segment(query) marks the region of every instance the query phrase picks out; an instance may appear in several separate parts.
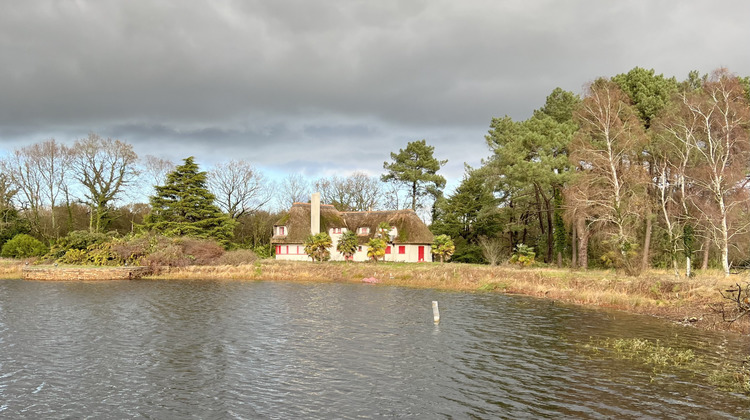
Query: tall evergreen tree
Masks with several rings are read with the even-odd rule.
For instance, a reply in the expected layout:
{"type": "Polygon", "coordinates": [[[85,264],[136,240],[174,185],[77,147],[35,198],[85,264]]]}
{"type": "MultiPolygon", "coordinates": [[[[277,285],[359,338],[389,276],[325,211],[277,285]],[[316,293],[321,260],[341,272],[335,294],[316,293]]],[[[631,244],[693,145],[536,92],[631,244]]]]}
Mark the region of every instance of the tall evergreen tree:
{"type": "Polygon", "coordinates": [[[391,153],[392,163],[384,162],[384,168],[389,172],[380,178],[385,182],[395,182],[406,186],[412,202],[411,208],[416,211],[418,199],[423,196],[430,195],[436,198],[440,196],[440,192],[445,186],[446,182],[445,178],[436,172],[447,163],[447,159],[440,161],[433,156],[434,147],[426,145],[426,140],[422,140],[407,143],[406,149],[400,149],[398,153],[391,153]]]}
{"type": "Polygon", "coordinates": [[[206,183],[207,173],[200,171],[192,156],[184,159],[184,164],[176,167],[167,177],[166,184],[162,186],[155,186],[156,194],[149,199],[152,209],[145,222],[145,228],[170,236],[191,236],[201,238],[212,238],[226,244],[233,235],[235,222],[227,215],[222,213],[214,203],[215,197],[208,189],[206,183]]]}
{"type": "Polygon", "coordinates": [[[561,218],[561,209],[556,197],[570,177],[571,167],[568,157],[569,145],[578,126],[572,119],[572,111],[580,101],[576,95],[558,88],[548,97],[544,107],[536,111],[530,119],[523,121],[514,121],[509,117],[493,118],[486,141],[493,154],[486,162],[483,169],[493,183],[503,202],[504,212],[509,216],[508,230],[511,249],[520,242],[528,245],[526,233],[534,221],[538,222],[539,229],[536,246],[541,248],[543,242],[546,246],[545,262],[551,262],[554,249],[564,249],[564,244],[555,242],[565,240],[565,235],[554,235],[554,230],[565,225],[554,221],[561,218]]]}

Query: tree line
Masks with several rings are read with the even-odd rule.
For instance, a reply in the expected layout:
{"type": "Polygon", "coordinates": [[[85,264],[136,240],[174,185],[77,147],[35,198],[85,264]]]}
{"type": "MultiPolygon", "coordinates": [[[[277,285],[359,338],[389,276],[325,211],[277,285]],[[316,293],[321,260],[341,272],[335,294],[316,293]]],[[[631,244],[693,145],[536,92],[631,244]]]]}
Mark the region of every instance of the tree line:
{"type": "Polygon", "coordinates": [[[521,246],[532,246],[546,263],[576,267],[613,266],[633,275],[648,267],[663,267],[690,275],[699,253],[701,269],[714,264],[728,274],[733,265],[743,265],[749,259],[747,243],[750,212],[748,205],[748,171],[750,163],[750,79],[737,77],[724,68],[705,76],[693,71],[681,82],[638,67],[625,74],[595,80],[586,87],[583,97],[555,88],[543,106],[522,122],[506,117],[492,119],[486,141],[492,155],[478,168],[468,168],[461,184],[449,197],[437,201],[433,231],[457,237],[455,261],[495,260],[494,254],[510,255],[521,246]]]}
{"type": "Polygon", "coordinates": [[[692,268],[720,267],[725,273],[748,260],[747,233],[750,226],[747,181],[749,159],[750,79],[739,77],[722,68],[707,76],[692,71],[683,82],[637,67],[629,72],[591,82],[581,96],[556,88],[530,118],[518,122],[506,116],[492,119],[485,140],[490,154],[478,168],[467,167],[463,180],[453,192],[444,196],[445,178],[437,173],[446,162],[434,158],[434,148],[424,140],[412,141],[383,163],[384,174],[377,178],[361,172],[310,181],[295,173],[274,184],[248,161],[223,162],[204,173],[190,157],[180,166],[155,156],[138,157],[130,144],[92,134],[69,146],[48,140],[16,150],[0,162],[0,243],[19,233],[28,233],[51,244],[75,230],[128,233],[147,228],[182,236],[216,229],[211,236],[228,246],[257,247],[269,244],[273,222],[295,201],[308,201],[311,191],[321,191],[322,200],[342,211],[408,208],[431,211],[431,230],[437,235],[449,235],[455,242],[454,262],[494,263],[521,255],[526,264],[535,257],[543,263],[574,267],[611,266],[634,275],[648,267],[667,267],[690,276],[692,268]],[[178,201],[192,197],[216,207],[196,216],[178,201]],[[215,220],[188,229],[178,223],[192,219],[215,220]],[[134,199],[150,196],[149,204],[134,199]]]}
{"type": "MultiPolygon", "coordinates": [[[[360,211],[402,207],[408,196],[415,209],[427,194],[420,188],[404,191],[399,187],[414,176],[393,171],[391,186],[360,171],[347,176],[331,176],[310,182],[299,174],[289,175],[277,185],[249,162],[241,160],[217,163],[210,171],[201,171],[193,157],[187,157],[181,165],[153,156],[138,157],[130,143],[91,134],[69,146],[51,139],[17,149],[0,162],[0,246],[18,234],[29,234],[51,246],[72,232],[85,230],[94,233],[108,232],[124,235],[146,230],[174,236],[210,237],[229,247],[263,248],[269,254],[272,225],[291,204],[298,201],[307,202],[313,189],[322,193],[323,201],[334,205],[341,211],[360,211]],[[148,203],[136,201],[149,196],[148,203]]],[[[421,162],[409,170],[420,172],[419,165],[436,160],[431,157],[433,148],[421,141],[410,143],[407,149],[419,147],[421,162]]],[[[426,176],[444,186],[445,179],[435,173],[439,166],[425,169],[426,176]]]]}

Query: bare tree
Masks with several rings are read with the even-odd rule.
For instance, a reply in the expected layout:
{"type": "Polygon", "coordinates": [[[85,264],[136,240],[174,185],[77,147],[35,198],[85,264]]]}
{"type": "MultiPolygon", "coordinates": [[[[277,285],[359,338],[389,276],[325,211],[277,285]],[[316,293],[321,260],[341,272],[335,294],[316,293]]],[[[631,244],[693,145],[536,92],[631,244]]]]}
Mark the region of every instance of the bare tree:
{"type": "Polygon", "coordinates": [[[272,196],[272,191],[268,188],[267,181],[261,172],[252,166],[249,162],[233,160],[227,163],[218,164],[208,175],[208,184],[211,191],[216,197],[216,202],[222,210],[234,219],[256,211],[269,202],[272,196]]]}
{"type": "Polygon", "coordinates": [[[43,204],[42,192],[43,186],[43,180],[38,167],[32,163],[28,156],[26,149],[17,149],[5,162],[5,168],[2,169],[9,174],[12,181],[20,193],[17,198],[20,204],[21,209],[28,211],[30,215],[29,219],[33,228],[38,232],[40,224],[39,212],[43,204]]]}
{"type": "Polygon", "coordinates": [[[74,175],[85,189],[84,196],[92,210],[90,222],[90,230],[100,232],[104,227],[109,205],[123,192],[138,175],[136,167],[137,156],[132,146],[119,140],[105,139],[93,133],[86,138],[76,141],[73,150],[73,163],[74,175]]]}
{"type": "Polygon", "coordinates": [[[750,107],[743,88],[736,76],[730,74],[724,69],[719,69],[697,90],[681,95],[682,120],[676,123],[675,135],[694,150],[695,162],[689,169],[690,180],[703,193],[691,197],[695,208],[706,222],[714,242],[721,251],[722,269],[729,276],[729,248],[733,237],[747,231],[749,224],[731,216],[740,212],[740,205],[747,199],[746,174],[750,157],[750,139],[748,135],[750,124],[750,107]],[[703,202],[701,196],[710,199],[703,202]],[[691,127],[690,131],[682,127],[691,127]],[[706,207],[705,203],[713,204],[706,207]]]}
{"type": "MultiPolygon", "coordinates": [[[[645,138],[643,129],[632,108],[627,102],[627,96],[611,81],[599,79],[591,85],[575,116],[580,128],[574,139],[572,159],[582,171],[572,185],[572,191],[577,210],[587,209],[588,218],[601,226],[608,236],[608,241],[612,248],[612,259],[630,274],[636,274],[641,268],[640,262],[636,262],[637,250],[636,233],[643,219],[646,176],[639,157],[645,138]]],[[[586,227],[579,225],[579,232],[579,236],[586,227]]]]}
{"type": "Polygon", "coordinates": [[[356,172],[348,177],[349,182],[352,186],[353,192],[353,210],[358,211],[364,211],[379,207],[382,196],[382,184],[378,178],[371,177],[362,172],[356,172]]]}
{"type": "Polygon", "coordinates": [[[172,161],[164,159],[151,155],[146,155],[142,160],[142,175],[146,182],[152,186],[152,191],[154,186],[164,185],[167,175],[174,170],[175,165],[172,161]]]}
{"type": "Polygon", "coordinates": [[[28,150],[28,155],[32,162],[38,167],[43,186],[42,191],[42,195],[47,203],[50,207],[50,212],[52,233],[55,237],[59,237],[59,231],[55,216],[55,208],[58,202],[58,199],[61,194],[65,195],[66,203],[69,204],[69,187],[67,183],[67,176],[71,166],[72,158],[72,154],[70,149],[64,145],[59,144],[53,139],[31,146],[28,150]]]}
{"type": "Polygon", "coordinates": [[[4,219],[8,212],[6,211],[14,208],[13,201],[14,196],[18,193],[18,189],[14,184],[10,176],[6,174],[4,167],[5,163],[4,161],[0,161],[0,215],[4,220],[0,220],[0,223],[7,222],[4,219]]]}
{"type": "Polygon", "coordinates": [[[493,266],[497,265],[507,254],[503,242],[500,238],[491,238],[484,236],[478,238],[482,254],[487,261],[493,266]]]}
{"type": "Polygon", "coordinates": [[[654,120],[653,126],[655,134],[651,152],[654,157],[654,162],[659,208],[667,235],[670,256],[675,276],[679,275],[677,256],[681,250],[685,255],[685,275],[691,277],[692,261],[692,247],[694,232],[697,221],[693,216],[692,205],[695,192],[688,175],[688,168],[695,163],[695,145],[688,140],[698,128],[696,119],[692,117],[677,103],[660,117],[654,120]]]}
{"type": "Polygon", "coordinates": [[[316,190],[320,192],[323,202],[331,204],[341,211],[365,211],[370,210],[378,206],[382,194],[381,183],[377,178],[371,177],[362,172],[355,172],[347,177],[342,177],[334,176],[327,178],[318,179],[315,183],[316,190]]]}
{"type": "Polygon", "coordinates": [[[298,173],[294,173],[287,176],[281,183],[277,192],[277,201],[280,208],[283,209],[289,208],[294,202],[308,202],[311,194],[309,182],[305,178],[304,176],[298,173]]]}

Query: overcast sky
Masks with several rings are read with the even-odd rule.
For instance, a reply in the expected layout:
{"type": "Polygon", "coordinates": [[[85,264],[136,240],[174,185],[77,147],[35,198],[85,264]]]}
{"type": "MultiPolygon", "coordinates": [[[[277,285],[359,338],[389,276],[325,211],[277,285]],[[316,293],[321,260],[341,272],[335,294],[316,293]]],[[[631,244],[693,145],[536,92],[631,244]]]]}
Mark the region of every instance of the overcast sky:
{"type": "Polygon", "coordinates": [[[408,141],[423,139],[435,147],[436,157],[450,160],[442,172],[453,186],[462,177],[464,161],[475,167],[489,154],[484,139],[492,117],[528,118],[556,86],[581,94],[583,85],[598,77],[624,73],[637,66],[682,79],[693,69],[706,73],[722,66],[741,76],[750,75],[750,1],[646,1],[558,0],[478,1],[472,0],[206,1],[0,0],[0,155],[22,146],[51,138],[68,144],[93,132],[132,143],[139,155],[149,154],[177,161],[193,154],[206,169],[218,161],[247,159],[273,178],[296,171],[312,178],[361,170],[376,176],[391,152],[405,147],[408,141]]]}

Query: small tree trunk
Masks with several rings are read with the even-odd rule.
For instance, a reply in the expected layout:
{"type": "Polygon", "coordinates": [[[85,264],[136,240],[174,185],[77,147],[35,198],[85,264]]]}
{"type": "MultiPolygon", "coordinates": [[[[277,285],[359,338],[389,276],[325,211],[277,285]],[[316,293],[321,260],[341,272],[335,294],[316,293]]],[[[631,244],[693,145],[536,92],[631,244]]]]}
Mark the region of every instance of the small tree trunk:
{"type": "Polygon", "coordinates": [[[578,226],[579,235],[578,248],[578,255],[579,267],[584,269],[588,269],[588,257],[587,253],[588,243],[590,232],[586,228],[586,224],[585,219],[581,217],[577,220],[578,226]]]}
{"type": "Polygon", "coordinates": [[[571,267],[576,269],[577,265],[577,224],[573,223],[571,227],[572,234],[571,259],[571,267]]]}
{"type": "Polygon", "coordinates": [[[708,269],[709,256],[710,246],[710,239],[711,238],[707,237],[704,239],[703,250],[703,259],[701,269],[704,270],[704,271],[708,269]]]}
{"type": "Polygon", "coordinates": [[[686,276],[687,278],[691,277],[691,275],[692,261],[690,256],[687,256],[686,259],[686,276]]]}
{"type": "Polygon", "coordinates": [[[652,233],[652,220],[651,213],[649,207],[648,213],[646,217],[646,229],[643,250],[642,262],[641,267],[644,271],[650,268],[650,245],[652,233]]]}

